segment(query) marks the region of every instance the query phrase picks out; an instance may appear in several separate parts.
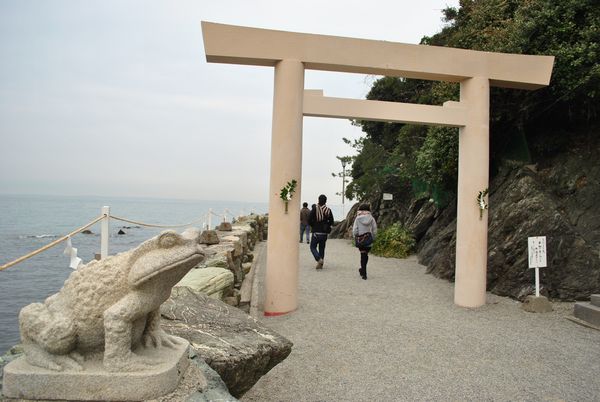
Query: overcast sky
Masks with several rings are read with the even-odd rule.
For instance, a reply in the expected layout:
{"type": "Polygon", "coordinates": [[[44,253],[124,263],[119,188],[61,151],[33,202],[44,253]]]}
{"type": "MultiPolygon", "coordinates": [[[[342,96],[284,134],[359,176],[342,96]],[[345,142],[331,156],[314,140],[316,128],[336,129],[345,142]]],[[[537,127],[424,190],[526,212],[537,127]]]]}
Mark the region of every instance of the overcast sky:
{"type": "MultiPolygon", "coordinates": [[[[439,32],[443,26],[441,10],[448,5],[457,7],[459,0],[380,1],[348,0],[258,1],[248,0],[190,1],[0,0],[0,193],[125,196],[264,202],[268,201],[273,83],[273,68],[206,63],[200,25],[204,21],[263,28],[418,44],[422,37],[439,32]]],[[[342,171],[336,156],[350,155],[353,151],[341,138],[358,138],[362,131],[345,120],[304,117],[302,199],[311,202],[321,193],[329,194],[331,204],[340,204],[341,179],[332,178],[331,172],[342,171]]],[[[352,74],[306,71],[305,88],[322,88],[327,96],[364,98],[376,77],[352,74]]]]}

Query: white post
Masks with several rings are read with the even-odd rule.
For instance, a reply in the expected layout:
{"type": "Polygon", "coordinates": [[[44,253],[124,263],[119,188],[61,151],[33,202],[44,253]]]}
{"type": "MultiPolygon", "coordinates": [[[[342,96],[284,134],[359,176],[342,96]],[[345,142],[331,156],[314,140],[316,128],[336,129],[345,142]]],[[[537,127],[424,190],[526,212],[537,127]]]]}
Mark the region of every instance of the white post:
{"type": "Polygon", "coordinates": [[[211,227],[212,213],[212,208],[209,208],[208,219],[208,230],[211,230],[212,226],[211,227]]]}
{"type": "Polygon", "coordinates": [[[466,126],[459,128],[458,188],[457,201],[456,250],[455,285],[454,302],[459,306],[473,308],[485,305],[486,301],[486,290],[488,223],[488,214],[484,213],[480,219],[480,211],[477,205],[477,194],[489,188],[489,79],[482,77],[474,77],[460,82],[460,103],[469,110],[466,126]]]}
{"type": "Polygon", "coordinates": [[[101,259],[107,258],[108,254],[109,232],[110,206],[103,206],[101,210],[101,214],[106,216],[101,222],[101,248],[100,255],[101,259]]]}
{"type": "Polygon", "coordinates": [[[537,267],[535,267],[535,274],[536,292],[536,297],[538,297],[540,296],[539,291],[540,286],[539,285],[539,268],[537,267]]]}
{"type": "Polygon", "coordinates": [[[298,303],[298,278],[299,266],[298,219],[300,210],[302,166],[302,135],[304,79],[304,66],[299,60],[282,60],[275,65],[274,84],[269,196],[269,218],[267,248],[267,261],[264,281],[265,287],[264,314],[268,316],[284,314],[296,310],[298,303]],[[284,212],[284,205],[279,197],[280,189],[293,179],[297,180],[298,184],[297,192],[289,204],[289,213],[284,212]]]}

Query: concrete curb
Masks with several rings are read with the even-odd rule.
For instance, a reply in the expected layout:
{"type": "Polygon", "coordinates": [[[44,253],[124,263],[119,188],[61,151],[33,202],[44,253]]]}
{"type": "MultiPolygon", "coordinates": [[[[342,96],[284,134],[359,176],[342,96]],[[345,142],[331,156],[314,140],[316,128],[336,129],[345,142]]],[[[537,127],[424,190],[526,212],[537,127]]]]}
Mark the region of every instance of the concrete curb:
{"type": "Polygon", "coordinates": [[[249,313],[253,318],[258,319],[263,315],[264,307],[264,301],[261,296],[265,293],[262,291],[264,280],[264,271],[266,267],[266,242],[259,242],[255,244],[254,257],[251,270],[252,276],[251,298],[250,303],[250,311],[249,313]]]}

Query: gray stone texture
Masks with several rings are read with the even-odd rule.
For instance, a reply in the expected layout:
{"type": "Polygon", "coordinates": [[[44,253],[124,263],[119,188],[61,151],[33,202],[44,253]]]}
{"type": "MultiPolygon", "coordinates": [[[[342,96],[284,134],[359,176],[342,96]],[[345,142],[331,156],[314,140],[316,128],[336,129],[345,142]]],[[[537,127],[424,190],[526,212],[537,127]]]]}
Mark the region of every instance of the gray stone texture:
{"type": "Polygon", "coordinates": [[[584,321],[596,327],[596,328],[600,328],[600,295],[595,294],[590,296],[590,302],[577,302],[574,307],[574,316],[579,319],[584,321]]]}
{"type": "Polygon", "coordinates": [[[10,398],[55,400],[110,401],[136,401],[156,398],[171,392],[177,388],[182,375],[188,369],[188,343],[182,340],[173,348],[140,348],[136,351],[136,355],[160,362],[143,371],[127,372],[129,371],[111,372],[106,370],[102,363],[101,355],[82,361],[83,370],[77,371],[70,370],[60,371],[50,370],[30,365],[24,356],[12,361],[4,367],[3,395],[10,398]]]}
{"type": "Polygon", "coordinates": [[[170,298],[161,308],[162,326],[167,333],[187,339],[206,363],[219,374],[234,397],[238,397],[252,387],[257,380],[289,355],[292,343],[275,332],[270,330],[245,313],[222,302],[194,292],[187,287],[175,287],[170,298]]]}
{"type": "Polygon", "coordinates": [[[232,229],[232,224],[229,222],[222,222],[217,226],[217,230],[220,231],[231,231],[232,229]]]}
{"type": "MultiPolygon", "coordinates": [[[[563,207],[552,194],[547,191],[541,177],[527,168],[506,169],[495,178],[491,185],[488,248],[488,289],[493,293],[522,300],[534,292],[534,270],[528,269],[527,238],[531,236],[546,236],[548,267],[540,269],[541,292],[547,297],[563,300],[587,299],[590,294],[600,289],[600,261],[597,256],[596,245],[591,237],[586,238],[562,211],[563,207]]],[[[441,213],[420,243],[419,256],[420,262],[428,266],[428,273],[450,280],[454,280],[455,243],[455,204],[441,213]]]]}
{"type": "Polygon", "coordinates": [[[204,230],[201,234],[200,243],[208,245],[217,244],[219,243],[219,239],[216,231],[214,230],[204,230]]]}
{"type": "Polygon", "coordinates": [[[222,299],[233,292],[234,276],[228,269],[213,267],[205,267],[207,268],[193,269],[175,286],[185,286],[190,288],[194,291],[203,293],[213,298],[222,299]]]}
{"type": "MultiPolygon", "coordinates": [[[[178,386],[174,391],[160,397],[146,400],[149,402],[178,402],[185,401],[218,402],[233,402],[238,400],[230,395],[226,385],[221,379],[219,375],[199,357],[197,353],[192,347],[188,347],[188,358],[189,362],[188,367],[183,374],[178,386]]],[[[5,355],[0,357],[0,376],[4,366],[9,362],[24,355],[18,348],[14,347],[5,355]]],[[[2,383],[0,378],[0,400],[7,400],[2,393],[2,383]]],[[[24,399],[19,399],[19,401],[27,401],[24,399]]]]}
{"type": "Polygon", "coordinates": [[[521,306],[522,309],[528,312],[539,313],[546,313],[552,311],[552,305],[546,297],[542,296],[537,297],[531,295],[526,297],[521,306]]]}

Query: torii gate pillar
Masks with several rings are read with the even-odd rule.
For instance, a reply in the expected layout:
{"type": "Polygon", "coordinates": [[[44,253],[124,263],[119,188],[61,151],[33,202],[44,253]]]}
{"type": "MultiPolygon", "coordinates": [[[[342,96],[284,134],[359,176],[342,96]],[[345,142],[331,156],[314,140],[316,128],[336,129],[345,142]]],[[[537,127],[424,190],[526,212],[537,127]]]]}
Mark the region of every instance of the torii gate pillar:
{"type": "Polygon", "coordinates": [[[455,271],[455,285],[454,300],[457,305],[467,307],[477,307],[486,304],[487,245],[488,225],[488,214],[484,213],[481,219],[479,210],[476,206],[476,194],[488,188],[489,176],[489,96],[490,88],[488,78],[474,77],[460,82],[460,103],[465,105],[469,111],[466,115],[466,124],[459,128],[458,185],[457,198],[456,266],[455,271]]]}
{"type": "Polygon", "coordinates": [[[303,120],[304,65],[296,60],[281,60],[275,66],[271,150],[268,241],[267,254],[267,274],[265,278],[265,293],[264,307],[265,315],[278,315],[293,311],[297,308],[298,270],[299,252],[298,242],[300,203],[295,201],[301,199],[302,130],[303,120]],[[279,197],[280,189],[293,179],[298,181],[296,194],[288,206],[288,213],[284,212],[283,202],[279,197]]]}

